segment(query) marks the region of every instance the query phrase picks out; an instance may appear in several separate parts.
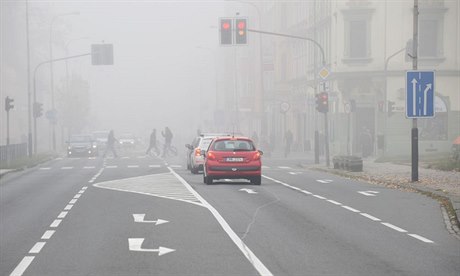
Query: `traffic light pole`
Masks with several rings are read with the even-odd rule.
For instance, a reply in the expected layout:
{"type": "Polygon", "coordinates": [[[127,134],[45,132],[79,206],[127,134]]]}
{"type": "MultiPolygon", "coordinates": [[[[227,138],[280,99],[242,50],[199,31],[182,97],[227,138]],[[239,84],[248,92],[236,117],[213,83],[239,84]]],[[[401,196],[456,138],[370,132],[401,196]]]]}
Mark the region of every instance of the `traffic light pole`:
{"type": "MultiPolygon", "coordinates": [[[[61,58],[49,60],[40,63],[35,67],[33,77],[33,97],[34,107],[36,104],[36,76],[37,70],[43,65],[60,61],[76,58],[87,56],[91,55],[91,53],[87,53],[85,54],[77,55],[61,58]]],[[[33,150],[34,154],[37,154],[37,118],[34,113],[33,115],[34,119],[33,124],[34,132],[33,137],[34,135],[33,144],[34,142],[33,150]]]]}
{"type": "MultiPolygon", "coordinates": [[[[309,41],[316,45],[320,50],[322,58],[322,65],[324,66],[326,65],[324,49],[322,47],[316,40],[310,38],[304,37],[285,34],[257,30],[251,29],[246,30],[250,32],[269,35],[284,37],[303,40],[309,41]]],[[[314,138],[315,164],[319,164],[319,135],[317,127],[315,129],[314,138]]],[[[327,166],[329,166],[329,141],[328,132],[327,113],[325,113],[325,122],[326,120],[325,128],[325,132],[326,158],[327,166]]],[[[317,85],[315,80],[315,95],[317,92],[317,85]]],[[[316,81],[316,74],[315,79],[316,81]]]]}

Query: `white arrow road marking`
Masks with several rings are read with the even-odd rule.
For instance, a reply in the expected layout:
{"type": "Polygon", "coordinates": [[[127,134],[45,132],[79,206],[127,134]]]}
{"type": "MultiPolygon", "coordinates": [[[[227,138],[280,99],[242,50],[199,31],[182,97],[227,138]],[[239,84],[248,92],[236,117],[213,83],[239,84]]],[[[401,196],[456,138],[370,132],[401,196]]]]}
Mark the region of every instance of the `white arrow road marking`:
{"type": "Polygon", "coordinates": [[[159,225],[162,224],[170,222],[165,220],[159,219],[151,221],[147,221],[144,219],[146,214],[133,214],[134,220],[135,222],[140,223],[155,223],[155,225],[159,225]]]}
{"type": "Polygon", "coordinates": [[[248,193],[249,194],[257,194],[257,192],[252,189],[242,188],[244,189],[240,189],[239,191],[243,191],[248,193]]]}
{"type": "Polygon", "coordinates": [[[327,184],[333,182],[333,180],[325,179],[321,180],[321,179],[315,181],[325,184],[327,184]]]}
{"type": "Polygon", "coordinates": [[[424,92],[423,97],[424,95],[424,108],[423,112],[425,112],[422,114],[427,115],[427,95],[428,91],[432,89],[432,84],[430,83],[428,84],[427,84],[425,89],[424,92]]]}
{"type": "Polygon", "coordinates": [[[377,191],[358,191],[358,193],[359,193],[366,196],[376,196],[376,194],[380,193],[377,191]]]}
{"type": "Polygon", "coordinates": [[[128,239],[129,245],[129,249],[130,251],[147,252],[158,252],[158,256],[161,256],[165,254],[170,253],[175,251],[175,249],[165,248],[167,247],[161,247],[161,246],[157,249],[143,249],[142,246],[144,239],[142,238],[130,238],[128,239]]]}

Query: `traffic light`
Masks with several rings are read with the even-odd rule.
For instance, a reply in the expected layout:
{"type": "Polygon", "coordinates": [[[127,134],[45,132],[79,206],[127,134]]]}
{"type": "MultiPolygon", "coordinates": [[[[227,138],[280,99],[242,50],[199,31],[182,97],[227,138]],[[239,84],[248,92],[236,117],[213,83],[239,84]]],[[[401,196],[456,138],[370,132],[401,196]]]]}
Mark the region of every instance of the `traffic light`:
{"type": "Polygon", "coordinates": [[[246,44],[247,44],[247,20],[245,19],[235,19],[235,44],[239,45],[246,44]]]}
{"type": "Polygon", "coordinates": [[[33,105],[33,112],[34,118],[37,118],[42,116],[43,114],[43,104],[38,102],[35,102],[33,105]]]}
{"type": "Polygon", "coordinates": [[[14,103],[14,99],[10,98],[7,96],[5,99],[5,109],[8,113],[9,111],[9,110],[14,108],[13,101],[14,103]]]}
{"type": "Polygon", "coordinates": [[[388,106],[387,113],[388,111],[388,116],[392,116],[393,115],[393,111],[395,103],[396,102],[390,101],[388,101],[388,106]]]}
{"type": "Polygon", "coordinates": [[[232,19],[220,19],[220,44],[223,45],[232,45],[233,41],[232,36],[232,19]]]}
{"type": "Polygon", "coordinates": [[[326,92],[322,92],[316,95],[316,109],[317,111],[322,113],[326,113],[329,111],[328,102],[328,93],[326,92]]]}

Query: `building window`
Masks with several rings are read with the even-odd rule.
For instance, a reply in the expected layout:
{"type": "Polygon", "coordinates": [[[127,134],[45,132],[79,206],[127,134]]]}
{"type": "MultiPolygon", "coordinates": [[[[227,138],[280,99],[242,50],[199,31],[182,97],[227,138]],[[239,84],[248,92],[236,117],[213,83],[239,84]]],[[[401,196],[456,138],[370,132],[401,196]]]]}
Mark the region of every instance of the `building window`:
{"type": "Polygon", "coordinates": [[[352,63],[357,64],[364,63],[368,63],[372,61],[371,56],[371,22],[373,9],[364,8],[355,8],[351,9],[346,9],[342,10],[344,18],[344,55],[343,62],[351,64],[352,63]]]}
{"type": "Polygon", "coordinates": [[[435,63],[432,65],[438,64],[444,60],[443,45],[444,19],[444,15],[447,9],[441,6],[422,6],[420,10],[419,23],[419,44],[418,55],[421,60],[422,64],[428,62],[435,63]]]}

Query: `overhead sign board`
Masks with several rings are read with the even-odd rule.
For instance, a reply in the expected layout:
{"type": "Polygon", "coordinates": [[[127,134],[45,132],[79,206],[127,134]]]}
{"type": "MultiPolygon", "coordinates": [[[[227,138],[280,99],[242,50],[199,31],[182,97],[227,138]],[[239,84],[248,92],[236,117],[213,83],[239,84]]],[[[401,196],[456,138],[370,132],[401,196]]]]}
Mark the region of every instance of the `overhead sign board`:
{"type": "Polygon", "coordinates": [[[434,98],[435,80],[435,76],[434,71],[406,71],[406,118],[430,118],[435,116],[434,98]]]}

